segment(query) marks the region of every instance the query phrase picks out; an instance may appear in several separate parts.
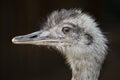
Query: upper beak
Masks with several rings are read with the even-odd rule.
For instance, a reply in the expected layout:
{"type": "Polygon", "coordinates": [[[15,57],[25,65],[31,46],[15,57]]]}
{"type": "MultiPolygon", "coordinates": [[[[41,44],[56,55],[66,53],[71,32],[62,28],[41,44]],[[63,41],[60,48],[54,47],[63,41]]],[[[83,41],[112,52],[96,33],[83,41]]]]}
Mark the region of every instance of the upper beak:
{"type": "Polygon", "coordinates": [[[47,44],[52,42],[56,42],[55,38],[53,37],[51,37],[50,32],[46,30],[42,30],[40,31],[35,32],[25,35],[21,36],[17,36],[12,39],[12,42],[15,44],[29,44],[42,45],[47,45],[47,44]]]}

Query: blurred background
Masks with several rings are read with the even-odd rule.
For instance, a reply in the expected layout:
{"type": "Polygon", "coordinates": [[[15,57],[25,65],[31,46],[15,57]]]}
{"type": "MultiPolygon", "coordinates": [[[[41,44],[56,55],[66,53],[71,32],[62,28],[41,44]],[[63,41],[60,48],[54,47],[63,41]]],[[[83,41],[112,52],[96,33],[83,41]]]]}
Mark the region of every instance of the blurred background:
{"type": "Polygon", "coordinates": [[[95,20],[101,25],[99,25],[102,30],[109,40],[109,49],[108,53],[109,53],[101,71],[100,77],[99,80],[120,80],[120,28],[120,0],[0,0],[0,30],[0,37],[1,35],[0,42],[0,71],[1,75],[0,80],[70,80],[71,78],[71,71],[64,58],[60,53],[52,49],[48,49],[45,47],[41,47],[29,45],[15,45],[11,43],[11,40],[14,36],[26,34],[40,29],[42,22],[46,21],[46,16],[53,11],[57,9],[66,8],[66,9],[73,8],[80,8],[85,12],[87,12],[97,19],[95,20]]]}

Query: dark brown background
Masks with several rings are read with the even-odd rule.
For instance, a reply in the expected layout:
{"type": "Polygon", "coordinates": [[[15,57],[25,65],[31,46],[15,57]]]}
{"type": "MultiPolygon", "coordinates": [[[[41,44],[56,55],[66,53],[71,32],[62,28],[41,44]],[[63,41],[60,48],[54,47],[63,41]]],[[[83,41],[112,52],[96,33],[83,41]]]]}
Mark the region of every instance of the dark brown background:
{"type": "Polygon", "coordinates": [[[88,12],[93,15],[96,19],[99,24],[100,22],[100,26],[107,36],[109,40],[109,53],[101,71],[101,74],[99,80],[120,80],[120,35],[119,37],[120,31],[120,0],[0,0],[0,14],[1,18],[0,23],[1,21],[0,30],[0,71],[1,75],[0,80],[70,80],[71,76],[71,71],[68,66],[63,57],[60,53],[52,49],[48,49],[45,47],[41,47],[29,45],[15,45],[11,43],[11,40],[14,36],[19,35],[25,34],[38,30],[42,26],[38,26],[43,23],[42,22],[46,20],[46,16],[54,10],[64,8],[68,8],[66,9],[73,8],[82,8],[84,12],[88,12]]]}

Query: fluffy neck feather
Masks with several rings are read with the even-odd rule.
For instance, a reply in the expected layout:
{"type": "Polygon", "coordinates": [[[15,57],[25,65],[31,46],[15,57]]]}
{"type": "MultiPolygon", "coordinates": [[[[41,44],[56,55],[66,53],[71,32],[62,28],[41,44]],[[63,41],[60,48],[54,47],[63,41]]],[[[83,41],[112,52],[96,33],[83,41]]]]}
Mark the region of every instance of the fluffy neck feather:
{"type": "Polygon", "coordinates": [[[70,64],[72,71],[72,80],[98,80],[100,70],[101,64],[97,63],[94,58],[90,55],[82,55],[84,54],[80,55],[83,57],[81,58],[76,58],[70,59],[72,58],[68,57],[68,60],[70,64]]]}
{"type": "Polygon", "coordinates": [[[86,48],[84,48],[85,51],[80,50],[80,48],[78,48],[72,49],[74,48],[70,49],[66,51],[65,52],[66,57],[68,62],[69,63],[72,70],[72,80],[98,80],[99,75],[102,63],[105,57],[105,54],[100,55],[102,54],[100,53],[99,53],[100,51],[95,52],[97,51],[90,52],[92,51],[90,50],[89,50],[86,48]]]}

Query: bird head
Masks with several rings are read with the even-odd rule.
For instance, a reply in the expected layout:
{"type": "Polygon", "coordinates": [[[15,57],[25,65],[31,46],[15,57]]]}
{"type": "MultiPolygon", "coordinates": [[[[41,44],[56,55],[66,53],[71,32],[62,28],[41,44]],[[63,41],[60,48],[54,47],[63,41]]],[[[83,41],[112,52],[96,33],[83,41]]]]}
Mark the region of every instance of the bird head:
{"type": "Polygon", "coordinates": [[[97,25],[93,18],[92,18],[88,15],[81,12],[81,10],[71,9],[73,10],[67,10],[63,9],[59,11],[54,11],[48,18],[44,25],[43,24],[43,29],[37,31],[26,35],[18,36],[14,37],[12,40],[13,43],[18,44],[26,44],[41,45],[45,45],[55,47],[63,51],[69,50],[70,52],[77,49],[77,47],[79,51],[84,52],[88,51],[89,53],[93,47],[95,48],[99,47],[96,45],[104,46],[106,40],[102,34],[99,28],[95,26],[97,26],[97,25]]]}

